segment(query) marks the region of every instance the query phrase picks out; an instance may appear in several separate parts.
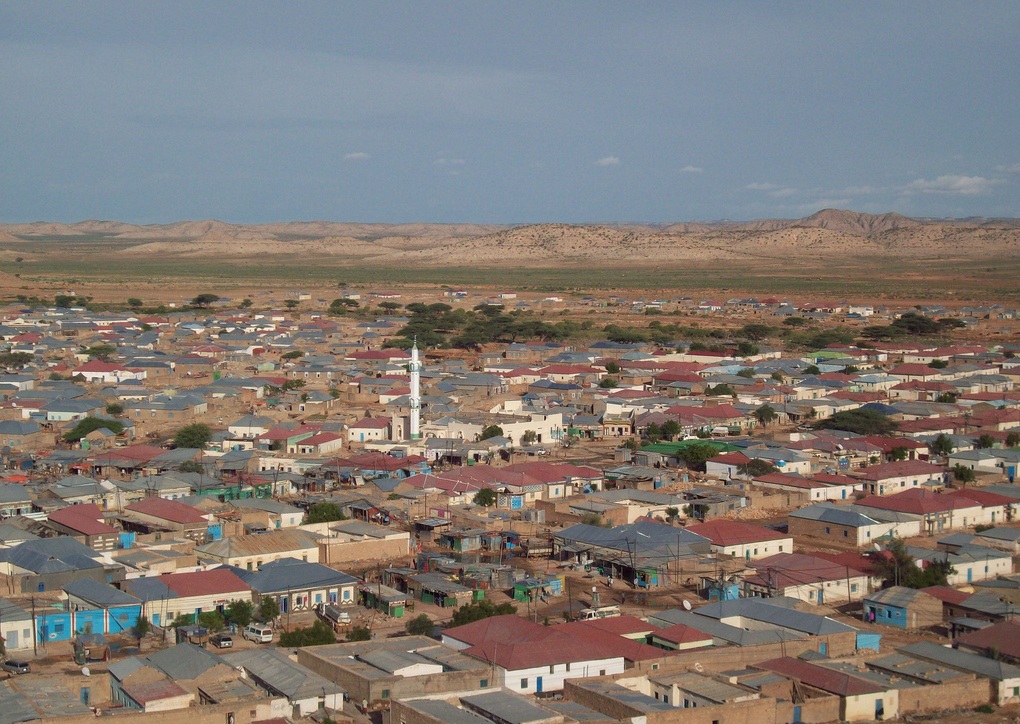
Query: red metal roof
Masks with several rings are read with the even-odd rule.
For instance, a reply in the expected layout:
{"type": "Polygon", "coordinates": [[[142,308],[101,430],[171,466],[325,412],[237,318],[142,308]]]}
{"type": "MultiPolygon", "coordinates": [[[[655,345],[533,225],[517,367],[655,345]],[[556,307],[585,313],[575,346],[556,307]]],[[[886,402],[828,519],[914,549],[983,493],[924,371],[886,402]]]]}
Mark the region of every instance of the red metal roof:
{"type": "Polygon", "coordinates": [[[207,522],[205,515],[198,509],[180,502],[156,497],[148,497],[126,506],[125,510],[139,513],[181,524],[203,523],[207,522]]]}
{"type": "Polygon", "coordinates": [[[789,536],[760,526],[738,521],[720,519],[699,524],[687,526],[686,530],[705,537],[711,540],[713,544],[721,546],[728,546],[787,539],[789,536]]]}
{"type": "Polygon", "coordinates": [[[766,661],[756,664],[755,668],[771,671],[788,677],[818,689],[841,696],[852,696],[879,693],[885,690],[883,687],[868,681],[854,677],[846,673],[790,657],[784,657],[766,661]]]}
{"type": "Polygon", "coordinates": [[[160,579],[167,587],[181,597],[243,593],[250,593],[251,587],[229,569],[223,568],[186,573],[163,574],[160,579]]]}

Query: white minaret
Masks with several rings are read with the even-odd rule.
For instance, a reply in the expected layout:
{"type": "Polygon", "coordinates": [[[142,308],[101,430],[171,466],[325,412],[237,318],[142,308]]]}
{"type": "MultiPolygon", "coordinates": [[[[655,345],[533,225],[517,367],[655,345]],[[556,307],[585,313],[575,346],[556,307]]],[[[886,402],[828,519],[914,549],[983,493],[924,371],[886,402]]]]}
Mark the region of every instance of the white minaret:
{"type": "Polygon", "coordinates": [[[409,434],[410,440],[415,440],[420,439],[421,435],[420,430],[420,408],[421,404],[420,395],[420,373],[421,365],[419,361],[418,350],[415,338],[411,352],[411,360],[408,367],[410,375],[410,413],[409,434]]]}

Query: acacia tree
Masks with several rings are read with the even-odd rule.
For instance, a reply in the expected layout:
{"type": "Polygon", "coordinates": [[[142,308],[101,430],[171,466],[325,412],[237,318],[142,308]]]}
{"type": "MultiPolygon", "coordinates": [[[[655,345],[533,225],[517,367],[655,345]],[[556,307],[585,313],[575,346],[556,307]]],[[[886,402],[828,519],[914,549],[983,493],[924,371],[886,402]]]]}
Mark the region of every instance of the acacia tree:
{"type": "Polygon", "coordinates": [[[931,453],[940,456],[948,456],[955,450],[950,437],[944,433],[940,433],[931,444],[929,449],[931,453]]]}
{"type": "Polygon", "coordinates": [[[476,493],[473,499],[474,504],[483,507],[491,507],[495,505],[497,501],[496,492],[489,488],[483,488],[476,493]]]}
{"type": "Polygon", "coordinates": [[[211,437],[212,432],[209,426],[203,423],[193,423],[179,429],[174,436],[174,443],[177,448],[203,448],[211,437]]]}
{"type": "Polygon", "coordinates": [[[763,426],[766,426],[777,419],[778,415],[773,407],[767,404],[764,404],[755,410],[753,414],[757,422],[763,426]]]}

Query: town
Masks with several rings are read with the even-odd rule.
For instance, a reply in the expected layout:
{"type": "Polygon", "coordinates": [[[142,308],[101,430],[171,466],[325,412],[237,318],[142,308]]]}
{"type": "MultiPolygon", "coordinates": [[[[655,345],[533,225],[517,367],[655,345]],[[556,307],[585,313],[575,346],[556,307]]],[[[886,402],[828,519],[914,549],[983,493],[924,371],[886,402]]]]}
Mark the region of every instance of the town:
{"type": "Polygon", "coordinates": [[[0,721],[83,721],[110,715],[137,722],[373,721],[388,724],[440,722],[830,722],[991,713],[1020,701],[1020,573],[1014,573],[1020,549],[1020,364],[1016,310],[999,304],[921,304],[828,299],[641,297],[442,288],[383,291],[355,288],[223,296],[212,292],[152,307],[141,299],[96,306],[80,288],[48,300],[24,297],[0,307],[0,541],[2,668],[0,721]]]}

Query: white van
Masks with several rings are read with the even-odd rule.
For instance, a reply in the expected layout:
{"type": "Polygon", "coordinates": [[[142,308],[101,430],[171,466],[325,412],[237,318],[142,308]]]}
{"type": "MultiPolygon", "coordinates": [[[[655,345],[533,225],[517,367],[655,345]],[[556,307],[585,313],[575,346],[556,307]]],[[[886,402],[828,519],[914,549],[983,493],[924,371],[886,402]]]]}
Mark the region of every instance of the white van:
{"type": "Polygon", "coordinates": [[[257,643],[271,643],[273,640],[273,630],[267,626],[259,624],[252,623],[243,628],[242,637],[257,643]]]}
{"type": "Polygon", "coordinates": [[[580,621],[593,620],[613,617],[617,617],[621,615],[620,609],[618,605],[611,605],[595,608],[586,608],[581,610],[578,615],[576,620],[580,621]]]}

